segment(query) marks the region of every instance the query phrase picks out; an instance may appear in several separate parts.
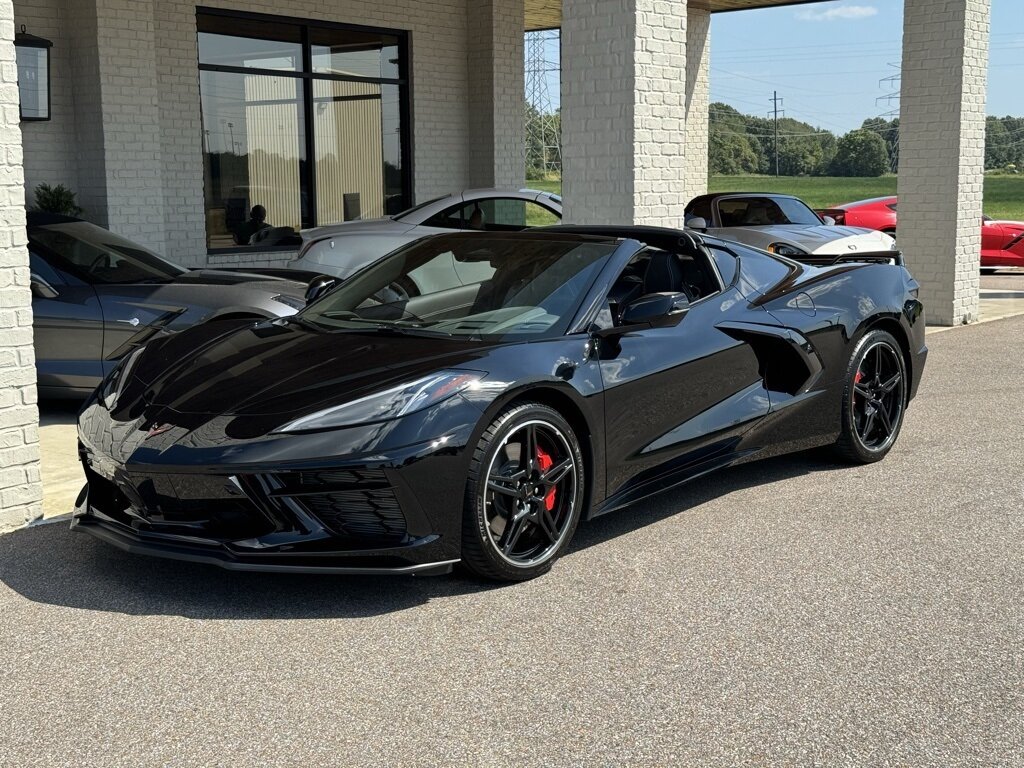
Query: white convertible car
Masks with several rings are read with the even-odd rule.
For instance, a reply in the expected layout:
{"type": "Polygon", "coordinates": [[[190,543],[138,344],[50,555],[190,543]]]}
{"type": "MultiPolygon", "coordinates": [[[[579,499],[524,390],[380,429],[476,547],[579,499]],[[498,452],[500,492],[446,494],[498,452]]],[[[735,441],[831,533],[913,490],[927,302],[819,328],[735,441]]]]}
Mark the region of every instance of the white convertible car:
{"type": "Polygon", "coordinates": [[[896,240],[884,233],[860,227],[835,226],[834,221],[820,217],[800,199],[789,195],[758,193],[722,193],[699,196],[690,202],[685,209],[686,227],[724,239],[737,241],[763,250],[809,263],[830,263],[840,258],[872,258],[891,255],[897,257],[896,240]]]}
{"type": "Polygon", "coordinates": [[[359,220],[302,231],[303,243],[297,258],[289,264],[291,268],[345,279],[359,269],[404,245],[429,235],[464,230],[495,231],[516,231],[535,226],[548,226],[560,223],[562,211],[561,198],[553,194],[536,190],[475,189],[443,196],[423,203],[392,217],[370,220],[359,220]]]}

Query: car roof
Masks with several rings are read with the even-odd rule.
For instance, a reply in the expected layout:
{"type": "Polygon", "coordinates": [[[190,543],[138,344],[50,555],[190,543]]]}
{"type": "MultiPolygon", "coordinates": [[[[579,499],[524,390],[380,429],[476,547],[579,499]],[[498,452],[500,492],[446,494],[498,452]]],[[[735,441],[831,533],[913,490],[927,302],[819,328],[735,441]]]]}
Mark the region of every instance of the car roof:
{"type": "Polygon", "coordinates": [[[41,211],[27,211],[27,226],[34,227],[56,224],[80,222],[84,220],[78,218],[52,213],[41,211]]]}

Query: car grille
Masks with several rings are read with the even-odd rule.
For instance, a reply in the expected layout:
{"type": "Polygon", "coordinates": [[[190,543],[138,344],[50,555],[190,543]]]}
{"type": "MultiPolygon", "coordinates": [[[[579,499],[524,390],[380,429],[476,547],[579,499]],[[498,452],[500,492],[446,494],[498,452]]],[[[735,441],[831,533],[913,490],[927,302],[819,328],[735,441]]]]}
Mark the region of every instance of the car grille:
{"type": "Polygon", "coordinates": [[[367,543],[395,544],[407,536],[406,521],[394,492],[383,470],[360,470],[338,470],[308,471],[278,475],[281,486],[274,492],[274,496],[289,498],[307,513],[320,521],[323,526],[333,534],[367,543]]]}

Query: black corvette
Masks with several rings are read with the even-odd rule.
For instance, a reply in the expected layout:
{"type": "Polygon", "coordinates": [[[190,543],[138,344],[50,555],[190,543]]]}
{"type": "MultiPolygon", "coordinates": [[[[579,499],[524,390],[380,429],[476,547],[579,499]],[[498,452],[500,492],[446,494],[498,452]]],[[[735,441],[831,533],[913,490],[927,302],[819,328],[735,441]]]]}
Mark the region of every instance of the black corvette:
{"type": "Polygon", "coordinates": [[[816,268],[722,241],[673,230],[605,227],[528,233],[443,235],[419,241],[368,267],[293,317],[261,322],[213,321],[153,342],[123,360],[84,407],[79,421],[80,448],[87,479],[71,526],[131,551],[243,569],[367,573],[438,573],[460,561],[478,575],[503,580],[527,579],[546,571],[568,545],[579,521],[613,511],[718,468],[787,451],[830,445],[854,463],[883,459],[896,440],[925,363],[924,320],[916,283],[896,257],[889,263],[843,263],[816,268]]]}

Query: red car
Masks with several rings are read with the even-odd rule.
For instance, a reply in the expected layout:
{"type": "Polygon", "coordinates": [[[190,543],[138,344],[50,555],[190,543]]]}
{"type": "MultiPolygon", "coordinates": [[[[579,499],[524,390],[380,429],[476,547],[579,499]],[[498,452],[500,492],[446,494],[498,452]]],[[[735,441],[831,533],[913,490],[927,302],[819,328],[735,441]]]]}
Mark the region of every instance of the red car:
{"type": "MultiPolygon", "coordinates": [[[[992,272],[1001,267],[1024,267],[1024,222],[1006,221],[997,221],[985,216],[982,221],[982,237],[981,266],[983,272],[992,272]]],[[[897,224],[897,196],[869,199],[819,211],[820,215],[832,217],[839,225],[864,227],[883,231],[895,237],[897,224]]]]}

